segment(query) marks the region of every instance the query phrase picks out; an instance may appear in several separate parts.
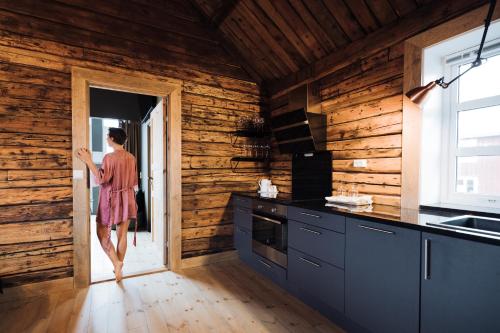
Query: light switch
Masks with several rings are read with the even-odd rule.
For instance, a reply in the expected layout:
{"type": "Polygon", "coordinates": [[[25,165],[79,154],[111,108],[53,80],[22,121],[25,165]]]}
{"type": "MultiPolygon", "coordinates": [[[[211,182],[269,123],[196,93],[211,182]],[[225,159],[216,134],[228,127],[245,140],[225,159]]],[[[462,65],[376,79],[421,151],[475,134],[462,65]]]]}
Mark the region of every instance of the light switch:
{"type": "Polygon", "coordinates": [[[76,180],[82,180],[84,177],[84,171],[82,170],[73,170],[73,179],[76,180]]]}
{"type": "Polygon", "coordinates": [[[366,168],[367,166],[367,160],[365,159],[358,159],[353,161],[353,166],[355,167],[362,168],[366,168]]]}

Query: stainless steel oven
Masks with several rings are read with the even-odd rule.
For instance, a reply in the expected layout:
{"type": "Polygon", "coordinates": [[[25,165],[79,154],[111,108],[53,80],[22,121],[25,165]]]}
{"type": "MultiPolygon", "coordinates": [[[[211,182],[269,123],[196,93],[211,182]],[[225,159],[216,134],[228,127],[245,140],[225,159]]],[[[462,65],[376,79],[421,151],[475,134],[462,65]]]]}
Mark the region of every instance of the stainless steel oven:
{"type": "Polygon", "coordinates": [[[285,268],[287,267],[287,207],[283,205],[273,203],[254,200],[252,211],[252,250],[256,253],[285,268]]]}

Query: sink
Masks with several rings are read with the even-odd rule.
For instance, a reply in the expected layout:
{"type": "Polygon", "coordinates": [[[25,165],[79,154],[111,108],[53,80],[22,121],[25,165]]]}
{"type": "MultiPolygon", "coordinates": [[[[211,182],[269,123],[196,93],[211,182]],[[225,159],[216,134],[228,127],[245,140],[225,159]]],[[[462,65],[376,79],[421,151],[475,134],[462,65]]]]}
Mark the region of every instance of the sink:
{"type": "Polygon", "coordinates": [[[500,236],[500,219],[491,218],[485,217],[481,217],[470,215],[465,215],[447,219],[440,223],[426,223],[433,226],[437,226],[445,228],[472,232],[490,235],[500,236]]]}

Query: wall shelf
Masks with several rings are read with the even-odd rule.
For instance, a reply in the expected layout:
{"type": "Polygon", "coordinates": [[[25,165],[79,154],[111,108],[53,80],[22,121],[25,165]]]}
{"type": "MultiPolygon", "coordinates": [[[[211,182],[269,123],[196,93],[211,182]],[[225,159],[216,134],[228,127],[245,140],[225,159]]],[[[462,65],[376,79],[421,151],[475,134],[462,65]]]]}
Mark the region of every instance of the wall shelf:
{"type": "Polygon", "coordinates": [[[270,141],[271,137],[271,133],[268,131],[263,131],[249,130],[241,129],[243,130],[238,130],[231,132],[230,133],[232,147],[239,147],[237,144],[238,138],[253,138],[262,140],[266,140],[270,141]]]}
{"type": "Polygon", "coordinates": [[[235,172],[240,162],[253,162],[260,163],[263,165],[258,169],[269,169],[270,167],[270,157],[254,157],[239,156],[235,157],[232,157],[230,161],[232,171],[235,172]]]}

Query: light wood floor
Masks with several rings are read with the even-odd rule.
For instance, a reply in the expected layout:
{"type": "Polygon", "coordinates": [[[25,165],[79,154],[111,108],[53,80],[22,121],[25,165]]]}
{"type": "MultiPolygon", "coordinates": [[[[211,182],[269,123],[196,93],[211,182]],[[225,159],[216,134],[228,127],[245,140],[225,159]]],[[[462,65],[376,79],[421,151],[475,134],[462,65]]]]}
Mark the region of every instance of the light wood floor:
{"type": "Polygon", "coordinates": [[[21,301],[0,304],[0,332],[182,332],[344,332],[318,313],[302,303],[239,261],[232,261],[212,265],[187,269],[180,273],[164,272],[126,279],[120,284],[113,282],[100,283],[76,292],[63,292],[21,301]]]}
{"type": "MultiPolygon", "coordinates": [[[[128,246],[123,269],[124,276],[132,275],[143,272],[165,268],[161,255],[156,245],[152,241],[150,232],[143,231],[137,232],[137,247],[132,246],[133,238],[133,231],[129,231],[127,237],[128,246]]],[[[114,279],[113,266],[105,253],[102,249],[95,231],[96,227],[95,220],[95,215],[92,215],[91,226],[91,281],[95,282],[114,279]]],[[[111,239],[116,248],[116,232],[112,229],[111,239]]]]}

